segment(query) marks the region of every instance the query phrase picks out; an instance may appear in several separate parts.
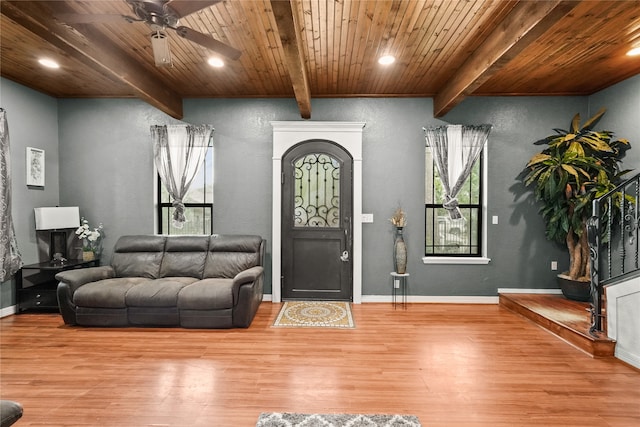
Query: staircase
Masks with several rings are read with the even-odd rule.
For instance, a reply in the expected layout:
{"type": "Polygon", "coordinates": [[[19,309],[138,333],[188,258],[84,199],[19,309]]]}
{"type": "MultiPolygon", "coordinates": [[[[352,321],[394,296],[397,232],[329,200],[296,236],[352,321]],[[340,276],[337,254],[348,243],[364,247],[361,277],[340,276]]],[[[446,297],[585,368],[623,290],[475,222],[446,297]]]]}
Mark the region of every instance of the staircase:
{"type": "Polygon", "coordinates": [[[532,321],[548,331],[591,356],[596,358],[613,357],[616,344],[614,340],[608,338],[605,333],[601,332],[590,333],[590,304],[588,303],[570,300],[559,294],[526,294],[500,293],[499,298],[499,303],[501,307],[508,309],[532,321]]]}
{"type": "Polygon", "coordinates": [[[640,174],[638,174],[593,202],[593,213],[587,224],[591,262],[591,303],[586,303],[570,300],[559,294],[499,294],[500,306],[522,315],[577,348],[594,357],[616,357],[640,369],[640,341],[634,337],[640,337],[640,322],[636,310],[640,300],[640,279],[640,174]],[[606,294],[611,294],[608,312],[613,316],[606,322],[607,308],[606,294]],[[607,330],[607,322],[611,325],[611,330],[607,330]],[[619,323],[626,318],[624,325],[619,323]]]}

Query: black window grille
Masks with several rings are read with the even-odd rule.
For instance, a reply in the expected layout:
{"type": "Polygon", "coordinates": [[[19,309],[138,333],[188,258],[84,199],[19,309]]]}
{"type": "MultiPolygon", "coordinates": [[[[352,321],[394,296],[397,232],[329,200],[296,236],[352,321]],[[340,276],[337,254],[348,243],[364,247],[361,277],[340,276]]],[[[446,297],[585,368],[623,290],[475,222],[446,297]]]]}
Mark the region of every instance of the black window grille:
{"type": "Polygon", "coordinates": [[[448,211],[442,207],[444,193],[439,175],[432,156],[431,149],[427,146],[425,160],[426,169],[425,180],[425,256],[430,257],[446,256],[451,257],[482,257],[482,235],[483,215],[482,204],[484,187],[482,167],[484,152],[474,164],[471,175],[466,181],[458,195],[459,208],[465,220],[451,220],[448,211]]]}
{"type": "Polygon", "coordinates": [[[183,228],[177,228],[172,224],[174,209],[171,198],[168,192],[162,183],[158,174],[157,181],[157,197],[158,233],[170,235],[208,235],[213,234],[213,148],[210,146],[202,166],[193,182],[190,190],[184,200],[186,221],[183,228]]]}

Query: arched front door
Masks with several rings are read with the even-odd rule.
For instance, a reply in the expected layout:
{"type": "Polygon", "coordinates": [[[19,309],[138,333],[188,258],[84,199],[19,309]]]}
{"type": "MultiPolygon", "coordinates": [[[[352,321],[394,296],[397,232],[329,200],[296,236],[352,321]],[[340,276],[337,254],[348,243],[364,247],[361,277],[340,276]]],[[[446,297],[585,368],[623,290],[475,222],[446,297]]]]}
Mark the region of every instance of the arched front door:
{"type": "Polygon", "coordinates": [[[353,275],[352,249],[353,243],[353,159],[347,151],[335,143],[325,140],[309,140],[296,145],[286,152],[282,160],[282,221],[281,228],[282,256],[281,273],[282,299],[329,300],[351,301],[353,297],[352,279],[353,275]]]}

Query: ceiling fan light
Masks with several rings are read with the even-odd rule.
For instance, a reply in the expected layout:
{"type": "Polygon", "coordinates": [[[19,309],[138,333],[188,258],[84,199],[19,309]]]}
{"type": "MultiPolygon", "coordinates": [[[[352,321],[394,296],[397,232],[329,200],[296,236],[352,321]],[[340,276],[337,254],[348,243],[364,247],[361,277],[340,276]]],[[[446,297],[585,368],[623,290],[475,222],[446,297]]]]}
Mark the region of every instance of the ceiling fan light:
{"type": "Polygon", "coordinates": [[[638,47],[630,49],[627,53],[628,56],[636,56],[640,55],[640,47],[638,47]]]}
{"type": "Polygon", "coordinates": [[[212,57],[207,60],[207,61],[210,66],[217,68],[223,67],[225,65],[223,60],[217,57],[212,57]]]}
{"type": "Polygon", "coordinates": [[[151,41],[154,58],[156,66],[171,66],[172,64],[168,38],[166,32],[162,31],[157,31],[151,34],[151,41]]]}
{"type": "Polygon", "coordinates": [[[378,63],[382,65],[389,65],[395,62],[395,57],[391,55],[384,55],[378,59],[378,63]]]}
{"type": "Polygon", "coordinates": [[[43,66],[52,69],[56,69],[60,68],[60,65],[55,61],[51,59],[47,58],[42,58],[37,61],[43,66]]]}

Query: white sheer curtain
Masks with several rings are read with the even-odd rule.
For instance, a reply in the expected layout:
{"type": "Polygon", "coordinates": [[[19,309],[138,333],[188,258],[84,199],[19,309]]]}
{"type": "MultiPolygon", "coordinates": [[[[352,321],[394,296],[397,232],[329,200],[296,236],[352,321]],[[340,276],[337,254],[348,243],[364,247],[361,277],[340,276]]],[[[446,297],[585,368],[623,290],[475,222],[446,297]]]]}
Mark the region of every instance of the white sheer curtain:
{"type": "Polygon", "coordinates": [[[150,127],[154,148],[154,160],[161,180],[170,195],[174,209],[173,220],[173,226],[177,228],[183,228],[185,221],[183,200],[188,192],[192,182],[202,164],[211,141],[214,128],[207,125],[155,125],[150,127]]]}
{"type": "Polygon", "coordinates": [[[8,124],[5,110],[0,107],[0,141],[1,145],[0,156],[0,174],[1,178],[0,187],[0,283],[5,281],[12,277],[23,265],[20,253],[18,249],[12,217],[11,208],[12,204],[10,160],[10,148],[8,124]]]}
{"type": "Polygon", "coordinates": [[[474,164],[479,157],[490,132],[492,125],[485,124],[481,125],[450,125],[424,129],[427,146],[432,147],[434,159],[445,193],[443,206],[449,213],[450,219],[455,220],[463,218],[458,205],[457,196],[462,186],[469,176],[474,164]]]}

